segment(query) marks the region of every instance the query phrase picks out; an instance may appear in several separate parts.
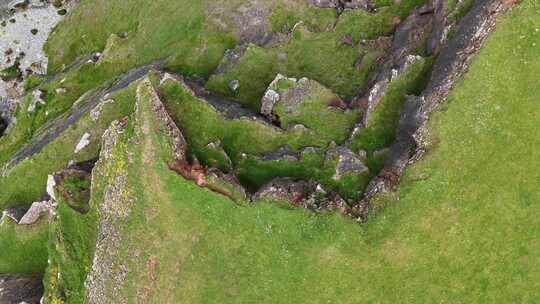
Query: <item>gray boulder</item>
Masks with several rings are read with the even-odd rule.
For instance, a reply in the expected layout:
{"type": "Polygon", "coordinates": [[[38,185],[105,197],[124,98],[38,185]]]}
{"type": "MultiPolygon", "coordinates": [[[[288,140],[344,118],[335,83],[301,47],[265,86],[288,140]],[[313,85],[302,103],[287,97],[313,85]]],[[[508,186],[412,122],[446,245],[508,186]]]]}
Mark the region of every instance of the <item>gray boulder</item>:
{"type": "Polygon", "coordinates": [[[47,201],[35,202],[33,203],[26,213],[19,222],[20,225],[30,225],[35,223],[44,215],[53,214],[55,211],[57,205],[51,200],[45,200],[47,201]]]}
{"type": "Polygon", "coordinates": [[[332,178],[335,180],[340,180],[344,176],[350,174],[365,174],[369,172],[368,168],[363,162],[358,155],[353,152],[348,148],[341,146],[337,146],[339,147],[331,148],[327,151],[326,158],[327,163],[338,160],[337,161],[335,172],[332,178]]]}

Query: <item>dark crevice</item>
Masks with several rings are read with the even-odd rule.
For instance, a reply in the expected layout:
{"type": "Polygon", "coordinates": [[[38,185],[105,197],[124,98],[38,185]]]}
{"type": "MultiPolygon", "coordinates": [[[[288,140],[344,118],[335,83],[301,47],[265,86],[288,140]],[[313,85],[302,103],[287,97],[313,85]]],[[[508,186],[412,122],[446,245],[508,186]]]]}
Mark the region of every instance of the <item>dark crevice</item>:
{"type": "Polygon", "coordinates": [[[457,25],[455,36],[447,43],[441,44],[440,53],[434,64],[430,80],[422,93],[418,96],[409,96],[401,110],[401,116],[396,134],[396,138],[390,149],[389,155],[381,172],[370,182],[362,200],[352,209],[353,215],[365,221],[373,208],[371,201],[377,194],[390,192],[398,185],[406,167],[423,156],[427,148],[427,136],[426,123],[431,113],[436,109],[438,105],[445,101],[456,81],[467,71],[470,61],[477,53],[495,26],[497,17],[513,5],[513,3],[506,3],[496,0],[480,0],[475,2],[471,10],[457,25]]]}

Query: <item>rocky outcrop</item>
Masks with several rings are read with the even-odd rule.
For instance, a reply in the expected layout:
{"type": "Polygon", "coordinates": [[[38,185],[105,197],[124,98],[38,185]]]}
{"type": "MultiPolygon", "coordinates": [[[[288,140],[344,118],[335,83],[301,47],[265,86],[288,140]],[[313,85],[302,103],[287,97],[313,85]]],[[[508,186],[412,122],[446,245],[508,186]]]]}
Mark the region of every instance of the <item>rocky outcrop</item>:
{"type": "Polygon", "coordinates": [[[19,303],[36,304],[40,303],[43,293],[42,275],[34,274],[0,274],[0,303],[10,304],[19,303]]]}
{"type": "Polygon", "coordinates": [[[289,78],[282,75],[278,74],[268,87],[261,101],[261,108],[260,112],[269,120],[284,129],[303,128],[307,131],[311,131],[322,134],[329,134],[335,129],[346,129],[350,128],[347,115],[351,113],[348,108],[347,104],[336,94],[316,81],[305,78],[298,79],[294,78],[289,78]]]}
{"type": "Polygon", "coordinates": [[[115,257],[122,240],[121,226],[126,223],[134,200],[128,192],[128,177],[126,171],[115,167],[113,151],[120,141],[120,134],[124,131],[125,123],[115,120],[103,135],[102,147],[99,159],[92,173],[92,195],[98,195],[98,191],[103,191],[104,195],[103,200],[98,208],[99,221],[96,245],[92,266],[85,281],[86,293],[86,299],[88,303],[110,303],[119,299],[119,290],[123,285],[126,275],[124,266],[115,263],[115,257]],[[94,184],[97,179],[101,182],[94,184]]]}
{"type": "MultiPolygon", "coordinates": [[[[439,16],[435,6],[438,1],[447,1],[445,0],[434,0],[420,8],[415,9],[405,20],[398,25],[392,39],[391,46],[386,50],[386,54],[378,60],[378,67],[368,80],[365,92],[355,98],[354,103],[362,109],[364,114],[362,118],[361,125],[366,126],[372,113],[374,112],[384,96],[391,82],[407,71],[413,63],[421,59],[421,57],[413,54],[415,51],[423,47],[426,41],[430,35],[434,20],[434,16],[439,16]]],[[[362,43],[368,48],[372,45],[378,48],[380,45],[379,39],[375,41],[362,43]]]]}
{"type": "Polygon", "coordinates": [[[345,215],[348,211],[348,206],[344,200],[337,194],[328,192],[319,184],[313,182],[301,181],[295,181],[289,178],[280,177],[274,179],[261,187],[252,197],[253,202],[262,201],[267,201],[288,202],[292,207],[309,209],[315,211],[324,211],[339,210],[345,215]]]}
{"type": "Polygon", "coordinates": [[[326,162],[329,163],[334,161],[337,162],[334,175],[332,177],[333,180],[341,180],[343,176],[352,174],[359,175],[364,175],[369,173],[369,169],[363,162],[360,155],[358,155],[353,152],[348,148],[343,146],[339,146],[337,147],[329,149],[326,154],[326,162]]]}
{"type": "Polygon", "coordinates": [[[146,85],[150,94],[150,107],[157,120],[163,124],[167,135],[171,141],[173,154],[175,160],[180,161],[187,159],[187,143],[183,135],[167,111],[149,80],[145,79],[138,87],[137,108],[140,109],[140,104],[141,100],[140,93],[140,85],[146,85]]]}
{"type": "Polygon", "coordinates": [[[261,189],[254,194],[252,199],[255,201],[263,200],[284,201],[290,202],[291,204],[296,205],[300,204],[303,200],[307,198],[310,185],[307,182],[301,181],[296,182],[289,178],[276,178],[263,186],[261,189]]]}
{"type": "Polygon", "coordinates": [[[105,100],[109,99],[108,96],[127,87],[133,82],[138,80],[147,75],[148,71],[155,69],[159,69],[164,63],[164,61],[157,61],[157,62],[141,67],[133,69],[114,80],[109,82],[102,87],[88,92],[79,98],[68,112],[44,125],[32,139],[24,146],[15,153],[2,169],[1,175],[5,175],[15,166],[23,160],[32,156],[40,152],[43,148],[54,140],[69,127],[77,122],[81,117],[89,112],[105,100]]]}
{"type": "Polygon", "coordinates": [[[90,144],[91,134],[87,132],[85,132],[82,136],[75,148],[74,153],[76,154],[80,152],[84,149],[90,144]]]}
{"type": "Polygon", "coordinates": [[[263,1],[259,0],[249,0],[237,8],[236,12],[233,14],[232,18],[234,22],[237,35],[239,39],[242,43],[254,43],[260,45],[267,45],[272,39],[272,25],[270,21],[270,17],[271,13],[263,1]]]}
{"type": "Polygon", "coordinates": [[[383,169],[380,174],[371,181],[364,194],[364,198],[354,207],[354,214],[360,218],[365,220],[371,208],[371,199],[377,194],[391,191],[398,183],[407,165],[421,157],[425,151],[427,144],[427,136],[426,123],[430,114],[440,103],[444,102],[455,83],[466,71],[471,60],[481,47],[488,36],[495,26],[497,17],[515,3],[492,0],[481,0],[475,2],[471,10],[459,23],[453,38],[442,49],[435,63],[430,81],[420,96],[409,96],[401,111],[401,116],[395,140],[391,147],[383,169]]]}
{"type": "Polygon", "coordinates": [[[292,162],[299,161],[299,160],[301,156],[300,153],[295,152],[289,145],[285,145],[280,147],[276,150],[258,157],[257,159],[263,161],[294,161],[292,162]]]}
{"type": "Polygon", "coordinates": [[[342,11],[345,9],[356,9],[373,10],[373,1],[369,0],[307,0],[311,5],[322,8],[334,8],[339,10],[337,11],[342,11]]]}
{"type": "Polygon", "coordinates": [[[38,202],[34,202],[22,218],[18,222],[19,225],[30,225],[36,223],[41,217],[46,215],[53,216],[55,212],[57,205],[54,200],[45,200],[38,202]]]}

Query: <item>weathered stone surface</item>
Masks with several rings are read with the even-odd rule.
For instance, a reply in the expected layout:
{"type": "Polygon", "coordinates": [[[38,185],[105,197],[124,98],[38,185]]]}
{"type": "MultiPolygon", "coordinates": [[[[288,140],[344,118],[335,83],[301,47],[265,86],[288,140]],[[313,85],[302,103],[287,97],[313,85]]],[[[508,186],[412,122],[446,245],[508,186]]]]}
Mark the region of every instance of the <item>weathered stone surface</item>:
{"type": "Polygon", "coordinates": [[[81,96],[75,104],[63,115],[47,123],[47,127],[40,129],[28,143],[15,153],[12,157],[1,170],[0,174],[5,175],[15,166],[23,160],[32,156],[38,153],[47,145],[55,139],[64,131],[69,127],[74,124],[84,115],[93,109],[110,95],[128,86],[133,82],[138,80],[146,75],[150,69],[159,69],[165,62],[161,60],[148,65],[136,68],[129,71],[116,79],[113,83],[88,92],[81,96]]]}
{"type": "Polygon", "coordinates": [[[9,2],[5,0],[0,1],[0,20],[6,24],[2,28],[2,36],[0,44],[0,54],[2,54],[2,60],[0,60],[0,70],[4,69],[16,62],[21,73],[17,80],[9,81],[0,80],[0,104],[7,102],[18,102],[24,91],[22,85],[27,76],[31,74],[38,74],[42,75],[46,73],[48,61],[43,48],[50,32],[63,17],[58,15],[55,9],[49,1],[30,0],[16,0],[9,2]],[[16,22],[6,22],[8,19],[16,22]]]}
{"type": "Polygon", "coordinates": [[[306,78],[299,79],[286,77],[280,74],[278,74],[268,87],[261,101],[261,113],[271,121],[286,129],[290,128],[289,121],[294,121],[294,127],[302,123],[305,128],[309,123],[311,118],[306,119],[302,111],[302,107],[307,104],[320,109],[321,115],[333,112],[336,109],[345,110],[347,106],[341,98],[316,81],[306,78]]]}
{"type": "Polygon", "coordinates": [[[134,201],[131,195],[125,191],[128,189],[127,172],[114,167],[113,150],[120,140],[120,136],[125,126],[121,121],[114,121],[103,135],[102,147],[99,159],[92,173],[92,181],[102,180],[104,184],[104,197],[98,209],[99,220],[96,247],[91,269],[88,274],[85,282],[86,292],[86,302],[96,304],[116,302],[120,297],[118,290],[122,287],[126,277],[126,268],[113,262],[122,239],[120,226],[126,223],[134,201]],[[109,177],[104,181],[104,177],[109,177]]]}
{"type": "MultiPolygon", "coordinates": [[[[182,133],[177,126],[167,111],[165,107],[153,87],[147,77],[138,87],[138,95],[142,85],[148,86],[151,100],[150,101],[151,110],[155,113],[157,119],[163,123],[166,129],[167,134],[171,140],[173,153],[175,160],[185,160],[187,156],[187,143],[182,133]]],[[[138,102],[140,102],[140,97],[138,97],[138,102]]]]}
{"type": "Polygon", "coordinates": [[[38,304],[43,295],[42,275],[38,274],[0,274],[0,303],[11,304],[23,303],[32,304],[38,304]]]}
{"type": "Polygon", "coordinates": [[[289,178],[276,178],[263,186],[261,189],[254,194],[253,199],[254,201],[263,200],[282,200],[290,202],[293,204],[298,204],[302,201],[307,198],[308,193],[309,189],[309,185],[307,182],[301,181],[296,182],[289,178]]]}
{"type": "Polygon", "coordinates": [[[379,59],[380,63],[378,68],[367,81],[367,90],[362,94],[356,97],[354,103],[364,110],[364,114],[362,118],[362,124],[366,126],[372,113],[373,113],[386,93],[390,83],[408,70],[412,64],[423,58],[411,54],[423,45],[430,34],[434,17],[434,10],[429,3],[426,6],[416,9],[402,22],[396,28],[390,47],[385,45],[383,40],[379,41],[363,42],[364,46],[378,49],[381,47],[387,51],[386,55],[379,59]]]}
{"type": "Polygon", "coordinates": [[[218,66],[214,73],[216,74],[220,74],[230,69],[239,63],[241,59],[244,55],[250,46],[249,44],[243,44],[238,46],[233,49],[229,49],[225,51],[225,53],[218,66]]]}
{"type": "Polygon", "coordinates": [[[90,111],[90,117],[93,122],[97,122],[103,110],[103,108],[106,104],[113,103],[116,101],[112,99],[106,99],[100,103],[90,111]]]}
{"type": "Polygon", "coordinates": [[[340,210],[341,213],[346,214],[349,208],[345,201],[339,195],[326,191],[321,184],[303,181],[295,181],[289,178],[278,177],[274,179],[265,185],[253,195],[252,200],[255,201],[267,200],[274,201],[286,201],[293,207],[309,209],[313,211],[323,211],[340,210]]]}
{"type": "Polygon", "coordinates": [[[325,190],[321,184],[317,184],[306,199],[300,203],[300,207],[308,209],[315,211],[328,211],[339,210],[343,214],[347,214],[349,208],[346,202],[338,195],[334,193],[330,193],[325,190]]]}
{"type": "Polygon", "coordinates": [[[75,148],[75,153],[79,153],[80,152],[90,144],[90,140],[91,136],[89,133],[84,133],[75,148]]]}
{"type": "Polygon", "coordinates": [[[238,8],[233,17],[233,22],[234,20],[237,35],[242,43],[254,43],[260,45],[267,45],[272,39],[272,26],[269,19],[270,15],[269,9],[265,6],[263,2],[259,0],[249,0],[238,8]]]}
{"type": "Polygon", "coordinates": [[[368,0],[308,0],[310,4],[322,8],[334,8],[342,10],[345,9],[363,9],[367,10],[372,9],[373,6],[372,1],[368,0]]]}
{"type": "Polygon", "coordinates": [[[215,168],[210,168],[206,173],[204,179],[205,179],[205,183],[204,187],[208,188],[213,191],[219,193],[228,197],[232,200],[236,202],[241,202],[245,201],[247,197],[246,192],[244,188],[233,174],[224,174],[219,170],[215,168]]]}
{"type": "Polygon", "coordinates": [[[369,172],[368,168],[359,157],[358,155],[353,152],[348,148],[343,146],[339,146],[337,147],[329,149],[326,154],[326,162],[328,163],[337,160],[337,163],[334,175],[331,177],[335,180],[340,180],[344,176],[348,174],[364,174],[369,172]]]}
{"type": "Polygon", "coordinates": [[[47,215],[52,215],[56,209],[57,205],[51,200],[47,200],[39,202],[34,202],[19,222],[20,225],[30,225],[36,223],[42,216],[47,215]]]}
{"type": "Polygon", "coordinates": [[[285,145],[272,152],[266,154],[258,158],[263,161],[290,161],[294,162],[299,160],[299,157],[298,153],[294,152],[292,148],[288,145],[285,145]]]}

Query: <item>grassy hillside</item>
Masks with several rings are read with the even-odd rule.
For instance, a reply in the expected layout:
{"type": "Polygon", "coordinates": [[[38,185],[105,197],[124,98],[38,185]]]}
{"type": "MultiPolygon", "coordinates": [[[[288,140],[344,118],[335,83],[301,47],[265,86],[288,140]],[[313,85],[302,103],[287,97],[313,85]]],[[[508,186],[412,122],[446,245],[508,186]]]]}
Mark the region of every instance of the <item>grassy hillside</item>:
{"type": "Polygon", "coordinates": [[[430,123],[434,143],[427,158],[410,169],[402,185],[389,205],[367,225],[361,226],[335,215],[317,215],[301,210],[290,210],[267,204],[240,206],[219,195],[197,187],[168,170],[160,148],[160,137],[152,133],[143,136],[132,149],[137,166],[132,166],[133,188],[140,189],[129,223],[124,230],[127,240],[123,243],[118,260],[130,269],[121,292],[122,297],[160,303],[301,303],[418,302],[422,303],[537,302],[540,278],[538,253],[539,219],[533,216],[540,200],[537,189],[540,183],[540,159],[533,148],[539,144],[537,122],[540,116],[535,95],[538,84],[532,77],[540,68],[533,44],[540,43],[536,28],[540,26],[540,19],[532,2],[526,2],[502,19],[498,29],[474,63],[470,71],[453,92],[447,105],[438,112],[430,123]],[[515,45],[514,49],[503,48],[508,44],[515,45]],[[526,36],[515,35],[516,30],[526,36]]]}
{"type": "MultiPolygon", "coordinates": [[[[50,225],[49,256],[51,260],[45,279],[48,301],[83,302],[85,275],[94,270],[90,264],[97,224],[116,211],[125,217],[109,226],[113,251],[100,250],[112,257],[111,263],[96,266],[106,268],[101,294],[108,300],[147,303],[535,303],[540,302],[540,190],[540,109],[538,100],[540,63],[540,6],[536,0],[524,0],[522,4],[505,15],[445,104],[435,112],[429,123],[431,143],[426,157],[409,168],[397,192],[379,199],[378,211],[365,226],[337,214],[315,213],[271,203],[243,204],[201,187],[170,170],[167,164],[171,159],[169,139],[148,102],[157,86],[137,83],[115,96],[116,104],[108,104],[101,120],[96,123],[86,116],[34,158],[24,161],[6,177],[0,178],[0,206],[31,200],[43,193],[46,174],[61,168],[73,156],[72,149],[85,129],[101,134],[111,120],[130,115],[128,125],[92,180],[91,212],[84,217],[62,204],[59,210],[61,218],[50,225]],[[118,195],[119,210],[100,208],[108,195],[118,195]],[[137,85],[139,100],[138,111],[132,112],[137,85]]],[[[205,76],[217,65],[224,49],[231,46],[238,37],[219,34],[202,22],[205,0],[189,6],[186,1],[176,1],[167,13],[158,8],[166,2],[131,1],[124,7],[116,1],[97,1],[103,7],[93,12],[91,1],[84,1],[69,22],[81,21],[80,27],[61,29],[50,40],[52,46],[69,37],[78,37],[53,53],[51,71],[56,71],[80,55],[105,47],[109,34],[129,31],[128,38],[106,65],[86,68],[85,73],[95,72],[100,81],[73,82],[79,90],[113,77],[122,70],[168,55],[171,70],[205,76]],[[165,23],[152,22],[161,14],[165,23]],[[166,24],[176,24],[174,28],[163,28],[166,24]],[[114,64],[125,59],[125,65],[114,64]]],[[[225,120],[182,90],[165,86],[161,93],[174,119],[186,130],[188,144],[201,146],[219,138],[233,150],[253,139],[275,138],[270,127],[225,120]],[[223,139],[238,130],[249,135],[233,145],[223,139]]],[[[37,225],[25,231],[10,224],[0,227],[0,271],[41,272],[45,266],[45,228],[37,225]]],[[[393,135],[387,128],[396,124],[397,106],[405,94],[417,92],[431,59],[427,59],[393,85],[382,105],[382,111],[372,117],[373,129],[352,145],[376,150],[388,144],[393,135]]],[[[301,2],[287,1],[290,10],[272,18],[276,29],[289,24],[292,9],[301,2]]],[[[322,28],[331,16],[312,17],[313,35],[331,35],[322,28]]],[[[93,141],[85,156],[96,156],[100,144],[93,141]]],[[[232,73],[252,71],[249,61],[232,73]]],[[[395,14],[406,14],[409,8],[404,5],[395,14]]],[[[265,80],[255,86],[259,90],[266,88],[265,80]]],[[[255,59],[266,50],[255,49],[255,59]]],[[[257,96],[246,94],[246,104],[257,96]]],[[[84,79],[76,71],[72,79],[84,79]]],[[[380,0],[379,5],[393,2],[380,0]]]]}

